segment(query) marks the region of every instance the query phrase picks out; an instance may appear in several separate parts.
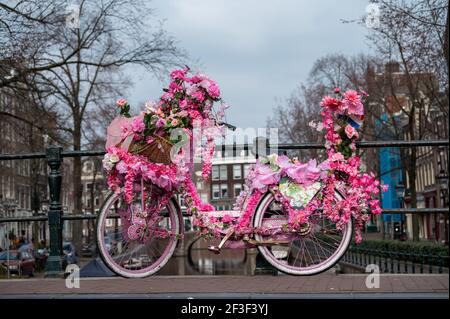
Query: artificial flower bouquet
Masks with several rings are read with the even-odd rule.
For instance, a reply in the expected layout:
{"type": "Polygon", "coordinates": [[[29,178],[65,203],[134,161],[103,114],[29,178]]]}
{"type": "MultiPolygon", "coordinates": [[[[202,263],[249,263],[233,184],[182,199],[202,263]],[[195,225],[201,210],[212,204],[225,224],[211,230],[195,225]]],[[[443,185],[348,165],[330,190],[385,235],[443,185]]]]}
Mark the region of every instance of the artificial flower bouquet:
{"type": "Polygon", "coordinates": [[[171,82],[157,102],[150,101],[145,104],[145,110],[133,118],[130,114],[130,104],[124,99],[119,99],[116,104],[120,111],[120,116],[116,117],[108,128],[108,139],[106,145],[107,153],[104,158],[103,165],[108,175],[107,181],[112,190],[119,192],[124,189],[126,202],[131,203],[135,184],[141,180],[156,186],[168,192],[179,191],[181,186],[186,188],[186,183],[190,176],[191,158],[186,158],[182,147],[172,152],[173,145],[182,142],[188,142],[193,139],[193,129],[201,130],[200,136],[206,137],[206,144],[198,146],[192,151],[197,158],[201,158],[203,162],[202,174],[205,179],[209,177],[211,170],[211,161],[215,147],[214,138],[219,134],[223,134],[223,126],[220,124],[225,110],[228,106],[222,102],[218,85],[214,81],[204,74],[200,73],[189,75],[189,68],[175,70],[170,73],[171,82]],[[216,113],[213,108],[214,102],[220,102],[220,106],[216,113]]]}
{"type": "MultiPolygon", "coordinates": [[[[291,159],[284,155],[273,154],[258,161],[249,172],[246,181],[246,186],[237,200],[235,209],[242,211],[242,215],[232,223],[236,226],[237,233],[267,232],[263,229],[251,229],[251,218],[254,213],[262,195],[268,191],[273,193],[276,200],[289,215],[289,223],[285,226],[286,231],[297,230],[307,223],[313,214],[320,212],[340,229],[346,225],[350,218],[354,219],[355,240],[358,244],[361,240],[361,231],[365,222],[370,219],[370,214],[381,214],[380,202],[378,198],[380,190],[386,191],[387,185],[381,185],[373,173],[367,173],[362,170],[360,157],[355,154],[356,147],[355,142],[359,135],[357,130],[361,125],[364,118],[364,111],[362,99],[366,94],[350,90],[343,93],[338,89],[334,89],[335,96],[326,96],[321,100],[322,112],[322,122],[309,124],[319,131],[325,131],[325,145],[328,159],[319,164],[313,159],[306,163],[301,163],[295,158],[291,159]],[[336,191],[345,196],[341,197],[336,197],[336,191]]],[[[214,220],[219,226],[221,221],[214,220]]]]}

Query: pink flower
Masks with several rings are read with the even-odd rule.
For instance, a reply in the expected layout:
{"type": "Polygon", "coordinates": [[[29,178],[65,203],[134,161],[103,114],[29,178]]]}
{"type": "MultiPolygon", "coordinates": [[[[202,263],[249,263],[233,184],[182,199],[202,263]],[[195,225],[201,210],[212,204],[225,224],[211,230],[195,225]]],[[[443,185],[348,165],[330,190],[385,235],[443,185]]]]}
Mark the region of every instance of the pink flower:
{"type": "Polygon", "coordinates": [[[171,125],[174,126],[178,125],[179,123],[177,119],[173,119],[171,122],[171,125]]]}
{"type": "Polygon", "coordinates": [[[171,82],[169,86],[170,92],[175,93],[175,92],[179,92],[183,90],[183,87],[177,83],[175,82],[171,82]]]}
{"type": "Polygon", "coordinates": [[[344,156],[339,152],[337,152],[333,154],[330,158],[331,161],[342,161],[344,160],[344,156]]]}
{"type": "Polygon", "coordinates": [[[181,109],[183,109],[187,108],[188,104],[186,100],[185,99],[181,99],[179,105],[181,109]]]}
{"type": "Polygon", "coordinates": [[[156,125],[155,123],[156,127],[160,128],[165,126],[166,124],[166,120],[165,120],[161,118],[159,118],[156,123],[156,125]]]}
{"type": "Polygon", "coordinates": [[[186,77],[187,70],[178,69],[176,70],[175,70],[170,73],[170,77],[174,80],[185,80],[185,75],[186,77]]]}
{"type": "Polygon", "coordinates": [[[116,105],[120,108],[124,107],[127,103],[128,103],[126,99],[122,98],[121,98],[116,101],[116,105]]]}
{"type": "Polygon", "coordinates": [[[163,100],[169,100],[173,99],[173,93],[169,92],[167,92],[165,93],[161,96],[162,101],[163,100]]]}
{"type": "Polygon", "coordinates": [[[364,110],[360,95],[354,90],[348,90],[343,94],[344,98],[343,102],[345,109],[347,109],[349,114],[352,114],[361,116],[364,114],[364,110]]]}
{"type": "Polygon", "coordinates": [[[127,172],[128,168],[128,167],[124,161],[120,161],[116,166],[117,171],[121,174],[125,174],[127,172]]]}
{"type": "Polygon", "coordinates": [[[275,184],[278,183],[278,182],[280,178],[280,174],[277,172],[272,171],[272,170],[269,166],[262,164],[258,163],[255,168],[257,174],[253,180],[253,182],[252,186],[257,189],[261,191],[265,191],[267,189],[267,185],[275,184]]]}
{"type": "Polygon", "coordinates": [[[192,97],[199,101],[199,102],[203,102],[205,98],[204,93],[199,90],[195,91],[195,92],[191,94],[191,98],[192,97]]]}
{"type": "Polygon", "coordinates": [[[207,87],[208,93],[209,95],[214,98],[218,98],[220,95],[220,90],[218,86],[214,81],[210,81],[209,84],[208,89],[207,87]]]}
{"type": "Polygon", "coordinates": [[[221,221],[224,223],[229,223],[233,221],[235,219],[231,216],[232,215],[226,214],[222,217],[221,221]]]}
{"type": "Polygon", "coordinates": [[[143,118],[135,118],[132,122],[131,127],[133,132],[138,134],[143,132],[145,128],[145,125],[142,119],[143,118]]]}
{"type": "Polygon", "coordinates": [[[354,137],[358,138],[359,136],[358,132],[356,130],[353,126],[349,125],[348,124],[345,128],[345,134],[346,134],[349,139],[350,137],[350,139],[354,137]]]}
{"type": "Polygon", "coordinates": [[[339,91],[341,91],[339,87],[335,87],[337,88],[334,88],[333,92],[334,90],[334,94],[335,92],[337,94],[341,92],[339,91]]]}
{"type": "Polygon", "coordinates": [[[335,112],[339,110],[342,104],[343,103],[339,100],[333,97],[329,96],[325,96],[320,103],[321,106],[324,107],[328,108],[333,112],[335,112]]]}

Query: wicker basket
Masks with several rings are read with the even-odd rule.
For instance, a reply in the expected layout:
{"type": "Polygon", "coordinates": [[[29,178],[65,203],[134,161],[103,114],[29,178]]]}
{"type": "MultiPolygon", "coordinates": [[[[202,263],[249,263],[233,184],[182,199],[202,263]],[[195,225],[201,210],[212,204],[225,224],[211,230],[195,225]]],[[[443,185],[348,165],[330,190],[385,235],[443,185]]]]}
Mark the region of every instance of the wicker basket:
{"type": "Polygon", "coordinates": [[[164,137],[156,135],[152,137],[154,138],[153,142],[147,143],[144,141],[140,141],[138,142],[132,141],[128,149],[129,152],[133,154],[138,154],[144,156],[149,159],[149,161],[156,163],[171,164],[170,152],[173,144],[164,137]]]}

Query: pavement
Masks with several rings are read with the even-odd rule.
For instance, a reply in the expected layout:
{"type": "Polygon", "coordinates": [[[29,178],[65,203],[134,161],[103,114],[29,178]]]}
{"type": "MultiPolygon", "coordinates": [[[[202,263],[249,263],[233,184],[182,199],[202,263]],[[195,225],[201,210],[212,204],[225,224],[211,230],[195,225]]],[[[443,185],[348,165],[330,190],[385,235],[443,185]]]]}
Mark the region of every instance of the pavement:
{"type": "Polygon", "coordinates": [[[370,288],[366,287],[366,281],[375,285],[377,281],[367,277],[368,274],[335,274],[327,272],[319,275],[298,277],[284,275],[270,276],[154,276],[142,279],[126,279],[117,277],[109,278],[81,278],[79,288],[67,288],[65,279],[36,278],[30,279],[12,279],[0,280],[0,299],[35,298],[154,298],[162,299],[175,298],[280,298],[286,299],[293,298],[377,298],[406,298],[411,299],[420,298],[449,299],[449,274],[380,274],[379,287],[370,288]]]}

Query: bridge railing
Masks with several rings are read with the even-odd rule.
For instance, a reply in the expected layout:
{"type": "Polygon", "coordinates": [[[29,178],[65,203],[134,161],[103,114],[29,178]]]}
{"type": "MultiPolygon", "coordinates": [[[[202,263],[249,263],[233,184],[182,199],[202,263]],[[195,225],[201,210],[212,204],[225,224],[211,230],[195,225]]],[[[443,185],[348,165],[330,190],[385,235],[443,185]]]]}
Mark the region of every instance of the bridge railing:
{"type": "MultiPolygon", "coordinates": [[[[50,146],[44,152],[17,154],[0,154],[0,161],[38,159],[45,159],[50,170],[48,175],[49,193],[50,200],[48,212],[46,216],[17,217],[0,217],[0,223],[36,221],[47,221],[50,233],[50,253],[45,266],[46,277],[59,277],[62,273],[62,254],[63,256],[62,243],[63,239],[62,232],[63,221],[68,220],[75,220],[96,219],[96,215],[70,214],[71,215],[63,214],[62,204],[60,199],[61,193],[62,174],[60,169],[64,158],[75,157],[103,156],[106,152],[102,150],[94,151],[64,151],[61,147],[55,146],[50,146]]],[[[361,141],[357,142],[357,147],[364,148],[403,147],[408,148],[425,146],[442,147],[449,147],[449,140],[419,140],[417,141],[361,141]]],[[[415,214],[448,213],[450,208],[400,208],[398,209],[384,209],[382,214],[415,214]]],[[[320,143],[295,143],[293,144],[279,144],[275,147],[280,150],[293,150],[316,149],[324,148],[324,145],[320,143]]],[[[266,148],[272,149],[272,145],[266,145],[266,148]]]]}

